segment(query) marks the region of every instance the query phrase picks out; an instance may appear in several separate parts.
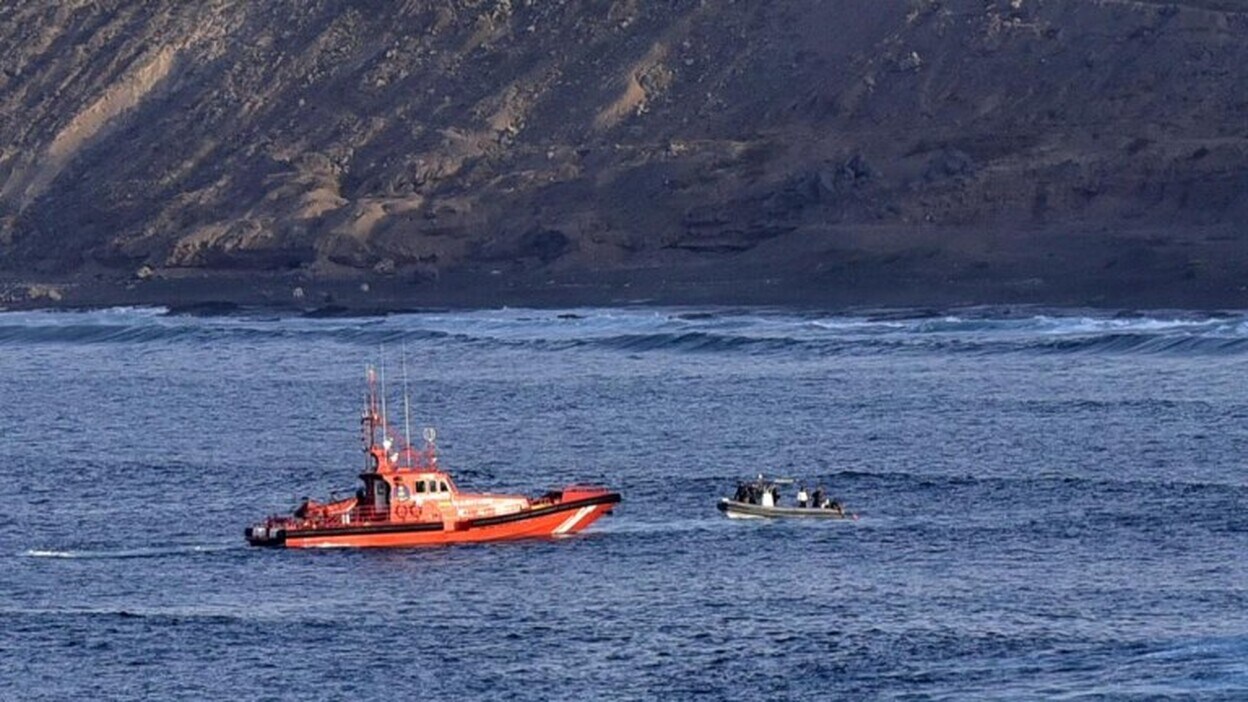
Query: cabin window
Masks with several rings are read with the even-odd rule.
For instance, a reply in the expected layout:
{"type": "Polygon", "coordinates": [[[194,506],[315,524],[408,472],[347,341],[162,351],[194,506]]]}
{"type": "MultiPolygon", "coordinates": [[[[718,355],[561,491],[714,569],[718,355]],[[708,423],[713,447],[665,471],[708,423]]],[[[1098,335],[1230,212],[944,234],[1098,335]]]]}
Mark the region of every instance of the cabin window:
{"type": "Polygon", "coordinates": [[[415,489],[416,493],[424,493],[426,487],[424,481],[415,481],[415,489]]]}
{"type": "Polygon", "coordinates": [[[443,481],[439,483],[439,490],[442,492],[449,492],[449,488],[446,482],[444,481],[443,481]]]}

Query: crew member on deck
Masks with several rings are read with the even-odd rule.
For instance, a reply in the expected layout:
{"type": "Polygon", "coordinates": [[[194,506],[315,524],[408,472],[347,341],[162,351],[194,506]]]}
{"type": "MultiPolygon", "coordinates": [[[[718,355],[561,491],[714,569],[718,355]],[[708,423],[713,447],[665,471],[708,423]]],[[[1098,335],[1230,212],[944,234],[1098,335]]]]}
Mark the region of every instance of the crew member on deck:
{"type": "Polygon", "coordinates": [[[737,502],[747,502],[749,497],[749,491],[747,487],[744,483],[739,483],[736,490],[733,500],[737,502]]]}

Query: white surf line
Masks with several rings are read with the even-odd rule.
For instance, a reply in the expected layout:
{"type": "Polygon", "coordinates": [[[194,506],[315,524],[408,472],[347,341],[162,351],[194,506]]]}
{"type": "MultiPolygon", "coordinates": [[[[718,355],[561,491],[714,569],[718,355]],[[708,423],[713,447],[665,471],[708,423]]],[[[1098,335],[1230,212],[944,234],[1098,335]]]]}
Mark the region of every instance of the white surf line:
{"type": "Polygon", "coordinates": [[[578,523],[592,512],[595,506],[591,505],[579,509],[579,510],[557,527],[552,534],[564,534],[573,528],[578,523]]]}

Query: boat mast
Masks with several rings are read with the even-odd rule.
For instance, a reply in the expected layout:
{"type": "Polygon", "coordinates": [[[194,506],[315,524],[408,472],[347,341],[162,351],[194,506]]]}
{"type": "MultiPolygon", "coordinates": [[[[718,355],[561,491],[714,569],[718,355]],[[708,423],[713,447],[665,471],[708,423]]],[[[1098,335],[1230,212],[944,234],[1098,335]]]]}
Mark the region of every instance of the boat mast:
{"type": "MultiPolygon", "coordinates": [[[[388,421],[385,378],[385,360],[384,343],[381,347],[380,373],[381,389],[381,418],[383,447],[388,439],[388,421]]],[[[390,448],[386,446],[387,452],[390,448]]]]}
{"type": "Polygon", "coordinates": [[[361,421],[365,451],[368,452],[375,444],[376,440],[375,436],[378,422],[376,392],[376,370],[370,363],[366,368],[366,376],[368,388],[364,414],[361,421]]]}
{"type": "Polygon", "coordinates": [[[409,465],[409,467],[412,463],[411,458],[412,451],[411,442],[410,409],[406,360],[406,346],[404,341],[402,347],[402,371],[404,402],[405,444],[409,465]]]}

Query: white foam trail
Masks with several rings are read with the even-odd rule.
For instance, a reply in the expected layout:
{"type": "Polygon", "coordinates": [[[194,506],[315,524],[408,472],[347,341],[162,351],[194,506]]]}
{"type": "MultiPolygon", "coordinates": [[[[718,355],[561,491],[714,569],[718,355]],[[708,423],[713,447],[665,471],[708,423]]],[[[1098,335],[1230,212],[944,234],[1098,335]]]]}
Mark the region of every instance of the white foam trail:
{"type": "Polygon", "coordinates": [[[242,544],[213,544],[211,545],[196,545],[169,547],[157,547],[110,550],[58,550],[30,549],[18,554],[23,557],[36,558],[71,559],[105,559],[157,557],[176,555],[185,555],[205,553],[215,553],[243,548],[242,544]]]}
{"type": "Polygon", "coordinates": [[[0,616],[50,616],[59,617],[72,616],[81,617],[114,616],[144,618],[157,617],[173,617],[191,619],[219,619],[224,618],[248,621],[289,621],[296,619],[307,621],[320,621],[317,617],[308,615],[298,604],[280,603],[264,603],[266,604],[227,605],[157,606],[120,604],[109,606],[24,607],[0,607],[0,616]]]}

